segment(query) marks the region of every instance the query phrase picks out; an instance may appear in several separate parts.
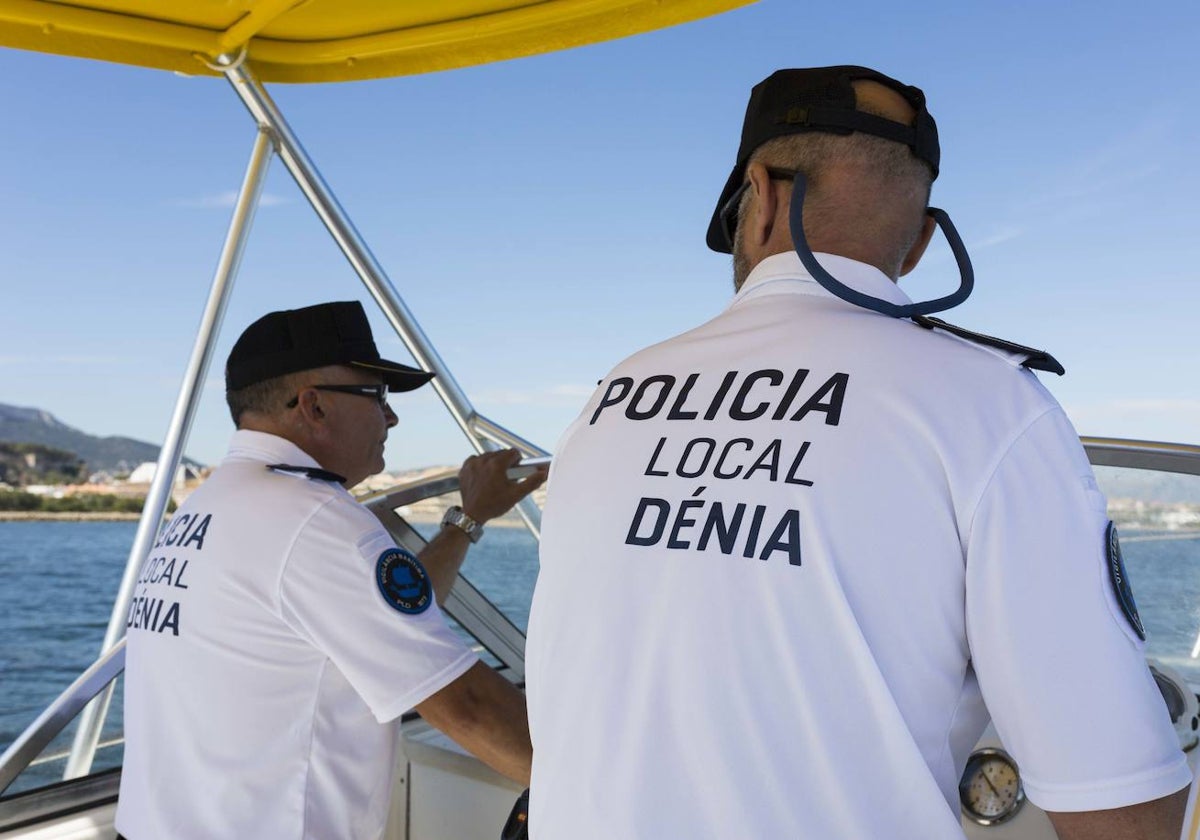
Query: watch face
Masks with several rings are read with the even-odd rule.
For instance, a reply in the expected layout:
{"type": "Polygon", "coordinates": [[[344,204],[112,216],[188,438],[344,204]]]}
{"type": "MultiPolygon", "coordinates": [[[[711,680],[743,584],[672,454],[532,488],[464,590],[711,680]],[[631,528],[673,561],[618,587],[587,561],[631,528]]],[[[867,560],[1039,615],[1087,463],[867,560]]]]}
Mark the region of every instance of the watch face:
{"type": "Polygon", "coordinates": [[[1006,821],[1018,812],[1024,801],[1024,794],[1017,765],[1004,751],[996,749],[982,749],[970,755],[959,786],[960,799],[964,815],[981,825],[992,825],[1006,821]]]}

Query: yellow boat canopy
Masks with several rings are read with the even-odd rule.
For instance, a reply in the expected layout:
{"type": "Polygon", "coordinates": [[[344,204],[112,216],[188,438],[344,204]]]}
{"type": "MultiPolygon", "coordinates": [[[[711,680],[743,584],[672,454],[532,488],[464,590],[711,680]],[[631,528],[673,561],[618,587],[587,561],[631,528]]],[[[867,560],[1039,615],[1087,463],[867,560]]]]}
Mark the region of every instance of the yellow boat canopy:
{"type": "Polygon", "coordinates": [[[414,74],[473,65],[568,48],[666,27],[749,4],[752,0],[69,0],[0,0],[0,46],[117,62],[200,75],[217,73],[208,66],[218,56],[244,53],[250,69],[264,82],[331,82],[414,74]]]}

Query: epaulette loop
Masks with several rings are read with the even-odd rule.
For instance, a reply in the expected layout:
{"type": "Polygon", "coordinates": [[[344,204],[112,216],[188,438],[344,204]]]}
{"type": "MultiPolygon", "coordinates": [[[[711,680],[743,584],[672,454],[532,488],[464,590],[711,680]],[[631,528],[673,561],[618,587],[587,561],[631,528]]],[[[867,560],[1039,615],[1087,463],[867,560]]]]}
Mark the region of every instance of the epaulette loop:
{"type": "Polygon", "coordinates": [[[309,479],[344,484],[347,480],[342,476],[334,472],[314,467],[281,464],[266,465],[270,471],[286,474],[305,477],[309,479]]]}
{"type": "Polygon", "coordinates": [[[1065,374],[1065,368],[1053,356],[1046,352],[966,329],[946,322],[939,318],[920,315],[916,315],[911,318],[916,324],[926,329],[940,329],[972,342],[1025,356],[1022,366],[1031,369],[1053,373],[1060,376],[1065,374]]]}

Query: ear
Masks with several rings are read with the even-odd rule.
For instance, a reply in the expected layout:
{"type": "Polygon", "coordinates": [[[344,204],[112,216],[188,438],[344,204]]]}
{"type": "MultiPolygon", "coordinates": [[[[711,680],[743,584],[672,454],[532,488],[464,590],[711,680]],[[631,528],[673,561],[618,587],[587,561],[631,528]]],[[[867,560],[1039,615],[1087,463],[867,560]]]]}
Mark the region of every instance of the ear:
{"type": "Polygon", "coordinates": [[[298,397],[298,403],[293,412],[298,422],[308,430],[313,431],[321,430],[326,424],[326,414],[322,404],[320,392],[312,388],[307,388],[300,391],[298,397]]]}
{"type": "Polygon", "coordinates": [[[745,220],[744,243],[754,249],[760,249],[770,241],[777,221],[776,216],[778,212],[779,194],[763,163],[750,163],[747,169],[747,175],[753,195],[750,211],[745,220]]]}
{"type": "Polygon", "coordinates": [[[921,232],[916,241],[903,259],[899,272],[900,276],[904,276],[916,267],[930,242],[936,227],[936,222],[932,216],[926,215],[921,232]]]}

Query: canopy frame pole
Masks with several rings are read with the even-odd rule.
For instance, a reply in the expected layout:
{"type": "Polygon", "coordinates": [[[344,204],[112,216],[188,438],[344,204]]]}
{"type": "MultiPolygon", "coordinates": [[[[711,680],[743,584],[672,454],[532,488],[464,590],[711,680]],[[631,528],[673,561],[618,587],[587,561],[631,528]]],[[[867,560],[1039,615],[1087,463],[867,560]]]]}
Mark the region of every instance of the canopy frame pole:
{"type": "MultiPolygon", "coordinates": [[[[477,414],[474,419],[472,428],[481,438],[491,441],[499,446],[516,448],[531,455],[540,456],[551,454],[536,445],[485,417],[477,414]]],[[[535,539],[540,542],[541,532],[541,510],[529,495],[517,502],[516,510],[535,539]]]]}
{"type": "Polygon", "coordinates": [[[488,451],[492,444],[474,431],[475,409],[401,297],[285,119],[265,89],[245,64],[235,64],[233,57],[218,57],[217,64],[230,64],[224,71],[226,77],[253,118],[276,136],[279,157],[326,228],[419,366],[436,373],[432,386],[456,422],[478,452],[488,451]]]}
{"type": "MultiPolygon", "coordinates": [[[[160,452],[154,477],[144,504],[139,524],[120,585],[101,650],[104,655],[125,635],[127,618],[139,571],[153,546],[169,502],[176,475],[198,406],[218,335],[260,198],[272,155],[273,137],[269,131],[260,127],[236,203],[189,362],[166,437],[160,452]]],[[[63,778],[70,779],[88,775],[114,690],[111,684],[82,711],[63,778]]]]}
{"type": "MultiPolygon", "coordinates": [[[[276,105],[263,86],[245,64],[232,56],[220,56],[214,66],[225,66],[224,74],[253,118],[272,132],[277,139],[279,157],[330,234],[420,367],[437,373],[431,385],[477,453],[499,448],[495,435],[480,433],[480,417],[374,255],[276,105]]],[[[517,511],[535,538],[540,538],[540,512],[533,500],[527,497],[517,504],[517,511]]],[[[509,433],[509,443],[531,455],[544,455],[548,453],[517,438],[509,433]]],[[[500,428],[488,422],[488,429],[500,428]]]]}

